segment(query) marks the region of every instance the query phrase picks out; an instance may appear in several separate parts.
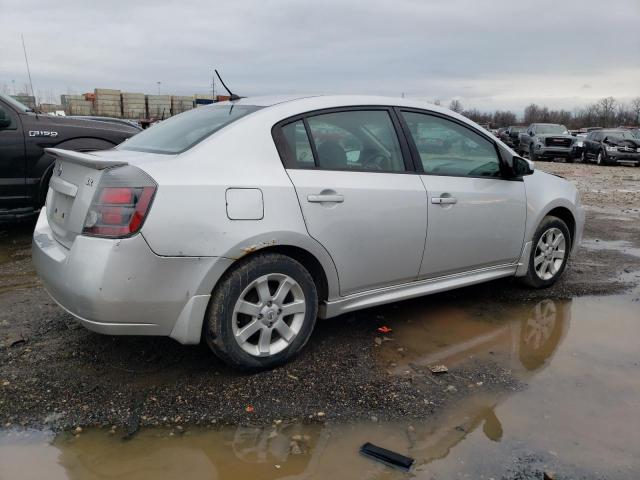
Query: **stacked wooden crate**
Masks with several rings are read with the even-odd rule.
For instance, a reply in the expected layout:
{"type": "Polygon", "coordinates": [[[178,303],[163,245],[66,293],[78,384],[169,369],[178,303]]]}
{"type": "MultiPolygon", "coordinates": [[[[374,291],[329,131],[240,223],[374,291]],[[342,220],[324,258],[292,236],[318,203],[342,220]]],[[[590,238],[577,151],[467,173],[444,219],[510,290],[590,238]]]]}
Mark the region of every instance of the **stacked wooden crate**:
{"type": "Polygon", "coordinates": [[[147,107],[147,111],[149,118],[153,118],[160,119],[167,118],[171,116],[171,95],[146,95],[147,107]]]}
{"type": "Polygon", "coordinates": [[[62,106],[64,110],[67,115],[78,115],[87,116],[92,114],[93,102],[86,100],[84,95],[68,95],[61,95],[62,106]]]}
{"type": "Polygon", "coordinates": [[[146,118],[146,108],[145,93],[134,93],[124,92],[121,94],[122,108],[122,112],[123,118],[132,119],[139,119],[146,118]]]}
{"type": "Polygon", "coordinates": [[[193,108],[193,96],[171,96],[171,111],[172,115],[176,115],[184,112],[189,110],[193,108]]]}
{"type": "Polygon", "coordinates": [[[121,94],[120,90],[106,89],[102,89],[96,88],[94,91],[95,95],[94,106],[94,114],[98,116],[102,116],[120,118],[122,117],[122,111],[121,94]]]}

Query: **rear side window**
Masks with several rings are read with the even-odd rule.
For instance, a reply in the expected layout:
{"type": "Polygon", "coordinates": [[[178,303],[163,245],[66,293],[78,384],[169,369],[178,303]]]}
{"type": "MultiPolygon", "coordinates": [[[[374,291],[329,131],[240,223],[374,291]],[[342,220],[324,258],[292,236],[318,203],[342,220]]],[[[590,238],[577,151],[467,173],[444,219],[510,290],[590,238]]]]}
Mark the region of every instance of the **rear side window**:
{"type": "Polygon", "coordinates": [[[163,121],[136,135],[117,147],[118,149],[165,154],[176,154],[184,152],[217,131],[243,117],[262,108],[257,106],[227,104],[223,105],[208,106],[194,109],[163,121]]]}
{"type": "Polygon", "coordinates": [[[304,123],[301,119],[282,127],[282,133],[289,149],[289,155],[292,157],[299,168],[314,168],[315,164],[312,149],[306,132],[304,123]]]}
{"type": "Polygon", "coordinates": [[[428,174],[454,176],[487,177],[500,177],[500,168],[499,159],[494,144],[483,136],[457,123],[435,116],[411,112],[401,112],[408,127],[419,155],[424,171],[428,174]]]}
{"type": "Polygon", "coordinates": [[[393,122],[387,110],[356,110],[317,114],[312,114],[306,118],[289,123],[274,131],[274,137],[281,157],[287,168],[312,168],[328,170],[395,172],[404,172],[406,169],[400,145],[393,122]]]}

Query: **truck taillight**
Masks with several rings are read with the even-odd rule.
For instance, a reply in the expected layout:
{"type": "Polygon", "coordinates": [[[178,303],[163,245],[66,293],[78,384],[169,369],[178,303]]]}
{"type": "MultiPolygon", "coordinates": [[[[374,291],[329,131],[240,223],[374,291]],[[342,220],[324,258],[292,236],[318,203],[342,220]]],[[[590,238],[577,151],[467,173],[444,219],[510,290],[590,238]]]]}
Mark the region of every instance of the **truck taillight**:
{"type": "Polygon", "coordinates": [[[114,238],[126,237],[134,234],[139,231],[148,213],[157,188],[155,182],[147,175],[136,167],[126,166],[107,171],[103,174],[86,217],[83,230],[84,235],[114,238]]]}

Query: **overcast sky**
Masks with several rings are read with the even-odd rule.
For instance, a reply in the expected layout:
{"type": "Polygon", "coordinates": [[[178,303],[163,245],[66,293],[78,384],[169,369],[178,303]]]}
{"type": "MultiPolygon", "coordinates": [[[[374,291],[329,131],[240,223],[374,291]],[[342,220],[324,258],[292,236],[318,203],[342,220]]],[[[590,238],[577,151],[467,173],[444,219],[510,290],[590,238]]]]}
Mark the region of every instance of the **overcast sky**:
{"type": "Polygon", "coordinates": [[[159,80],[163,94],[210,93],[212,69],[216,65],[228,85],[241,95],[280,93],[368,93],[442,100],[444,105],[456,97],[466,106],[487,110],[511,108],[519,113],[530,101],[569,109],[609,95],[624,101],[640,94],[640,0],[525,1],[437,0],[294,1],[193,1],[169,2],[141,0],[120,1],[60,0],[54,2],[23,0],[0,0],[0,85],[22,90],[27,78],[20,34],[25,36],[35,91],[47,99],[50,93],[82,93],[98,87],[157,94],[159,80]]]}

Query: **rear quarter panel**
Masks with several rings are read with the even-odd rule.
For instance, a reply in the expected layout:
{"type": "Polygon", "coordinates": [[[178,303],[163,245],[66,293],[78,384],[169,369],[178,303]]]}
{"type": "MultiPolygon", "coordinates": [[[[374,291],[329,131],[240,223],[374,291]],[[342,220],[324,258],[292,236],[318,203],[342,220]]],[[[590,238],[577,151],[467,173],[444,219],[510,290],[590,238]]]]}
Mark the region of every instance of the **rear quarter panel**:
{"type": "Polygon", "coordinates": [[[191,256],[224,257],[237,260],[269,246],[293,246],[305,249],[316,257],[323,267],[327,276],[330,297],[337,296],[338,280],[334,264],[326,250],[308,235],[294,188],[281,162],[271,135],[269,121],[255,127],[246,124],[242,128],[231,125],[190,150],[169,160],[146,163],[140,166],[158,182],[158,190],[142,232],[150,247],[156,254],[164,256],[191,256]],[[258,220],[232,220],[227,217],[226,194],[228,188],[259,188],[262,193],[264,212],[263,218],[258,220]]]}

